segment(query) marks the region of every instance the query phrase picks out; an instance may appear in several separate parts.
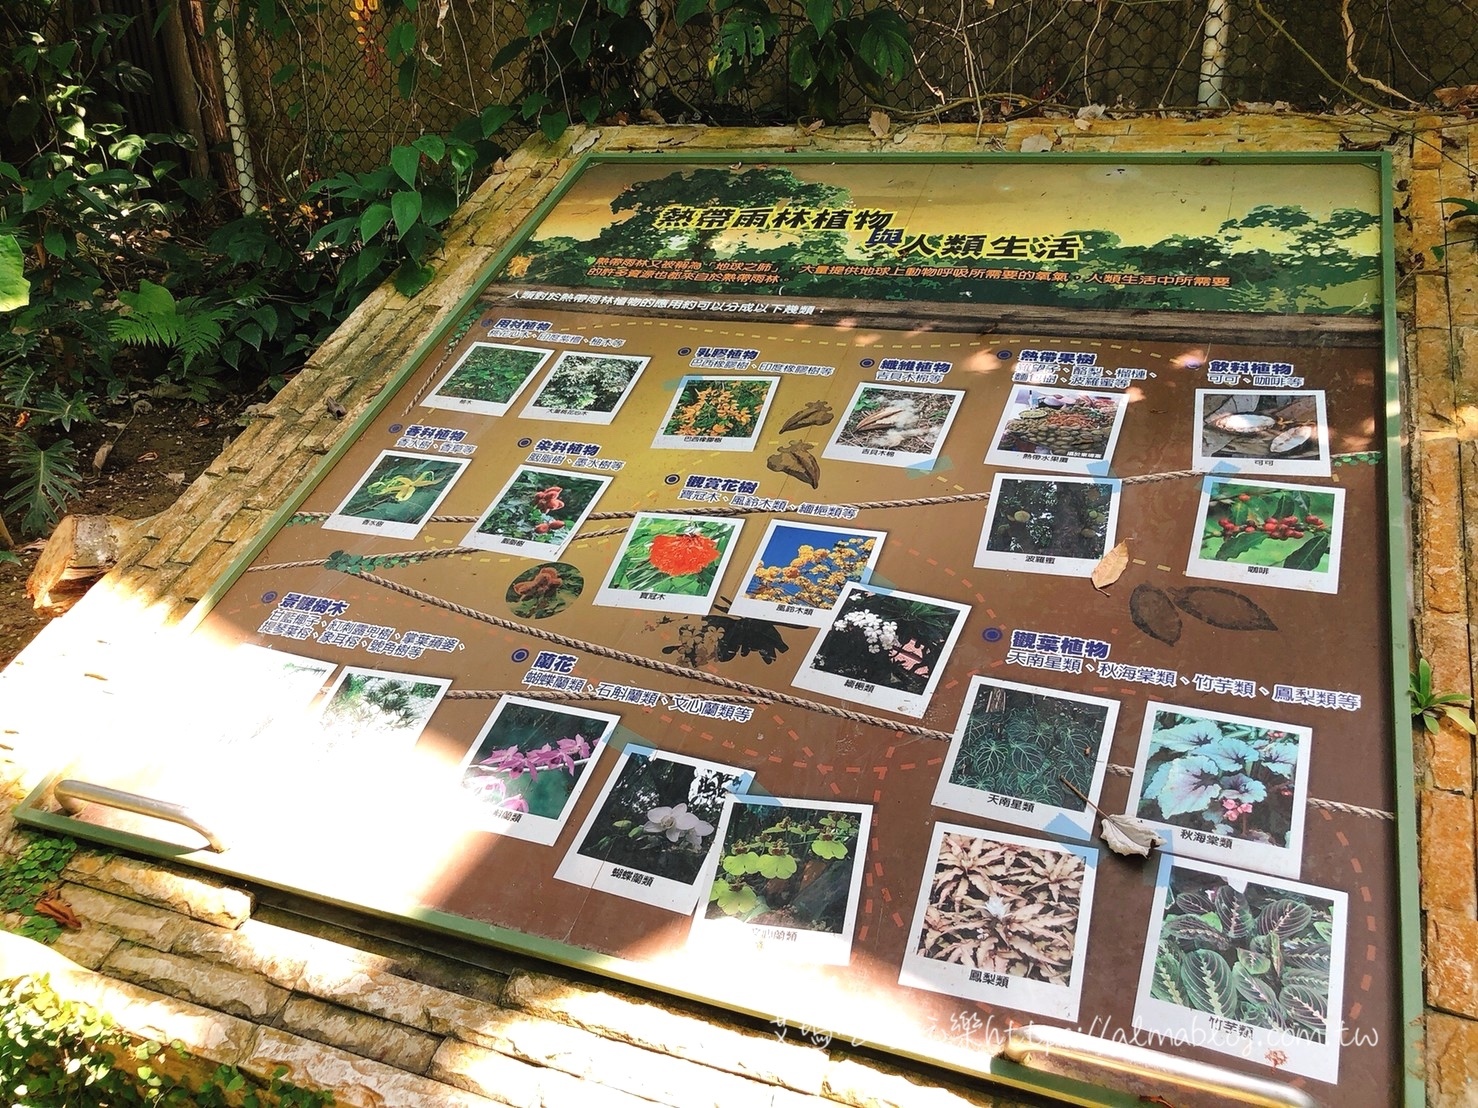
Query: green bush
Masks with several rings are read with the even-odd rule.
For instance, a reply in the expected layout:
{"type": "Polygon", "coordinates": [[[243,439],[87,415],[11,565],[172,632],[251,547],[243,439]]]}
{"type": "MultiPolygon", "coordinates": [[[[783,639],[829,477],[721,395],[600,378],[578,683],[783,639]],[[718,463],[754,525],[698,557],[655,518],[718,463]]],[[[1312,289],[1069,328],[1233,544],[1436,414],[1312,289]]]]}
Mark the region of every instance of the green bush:
{"type": "Polygon", "coordinates": [[[112,1019],[86,1004],[60,998],[45,977],[23,977],[0,984],[0,1097],[15,1108],[124,1108],[128,1106],[198,1106],[202,1108],[321,1108],[334,1102],[331,1092],[303,1089],[283,1080],[286,1069],[279,1069],[266,1086],[253,1083],[234,1066],[210,1067],[196,1062],[179,1044],[164,1045],[152,1040],[138,1042],[114,1026],[112,1019]],[[185,1073],[177,1078],[161,1071],[166,1066],[175,1073],[185,1073]]]}

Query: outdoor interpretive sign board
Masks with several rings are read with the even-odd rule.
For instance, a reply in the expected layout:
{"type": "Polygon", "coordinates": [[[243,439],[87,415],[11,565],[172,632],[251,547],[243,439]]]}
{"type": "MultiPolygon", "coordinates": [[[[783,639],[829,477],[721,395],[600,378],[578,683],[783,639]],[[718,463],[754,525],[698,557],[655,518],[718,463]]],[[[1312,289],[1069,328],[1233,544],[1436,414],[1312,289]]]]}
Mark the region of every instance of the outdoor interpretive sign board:
{"type": "MultiPolygon", "coordinates": [[[[1000,1059],[1011,1026],[1048,1023],[1301,1087],[1319,1102],[1402,1086],[1411,861],[1391,818],[1410,819],[1392,677],[1406,667],[1387,422],[1389,253],[1382,159],[881,158],[845,161],[602,157],[586,161],[496,262],[486,283],[395,382],[246,563],[211,598],[194,638],[235,649],[213,678],[232,708],[195,739],[194,763],[271,764],[276,791],[313,797],[296,849],[259,847],[252,820],[212,866],[762,1014],[784,1035],[829,1036],[1091,1101],[1118,1096],[1000,1059]],[[1114,854],[1098,836],[1100,812],[1135,816],[1164,840],[1148,859],[1114,854]]],[[[123,778],[168,796],[177,765],[123,778]]],[[[234,810],[194,793],[202,819],[234,810]]],[[[142,826],[95,810],[96,827],[142,826]]]]}

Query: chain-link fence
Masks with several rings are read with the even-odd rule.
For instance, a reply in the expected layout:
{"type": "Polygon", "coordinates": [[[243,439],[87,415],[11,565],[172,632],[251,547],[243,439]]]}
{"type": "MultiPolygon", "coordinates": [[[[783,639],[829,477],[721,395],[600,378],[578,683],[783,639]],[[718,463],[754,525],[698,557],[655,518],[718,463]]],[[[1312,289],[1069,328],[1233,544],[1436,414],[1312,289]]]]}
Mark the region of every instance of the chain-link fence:
{"type": "MultiPolygon", "coordinates": [[[[913,33],[914,71],[879,100],[843,83],[839,122],[856,122],[878,107],[900,120],[977,121],[1029,113],[1045,107],[1099,105],[1124,111],[1226,107],[1241,102],[1283,102],[1306,111],[1341,106],[1406,108],[1432,103],[1435,91],[1478,81],[1478,6],[1465,0],[1152,0],[922,0],[903,14],[913,33]]],[[[423,132],[440,132],[493,104],[515,101],[533,81],[516,63],[491,71],[489,61],[524,29],[523,8],[507,0],[446,0],[418,5],[420,72],[411,97],[401,96],[385,45],[391,22],[375,0],[337,0],[293,20],[291,31],[274,38],[247,33],[238,37],[238,60],[257,169],[268,186],[283,193],[338,169],[361,170],[383,163],[391,146],[423,132]]],[[[593,78],[626,82],[638,98],[630,117],[645,109],[667,120],[773,124],[806,118],[813,105],[787,78],[789,41],[806,23],[801,2],[779,12],[780,34],[765,65],[729,97],[715,97],[709,71],[716,31],[702,18],[677,28],[674,0],[638,0],[632,7],[649,26],[655,45],[625,71],[593,78]]]]}

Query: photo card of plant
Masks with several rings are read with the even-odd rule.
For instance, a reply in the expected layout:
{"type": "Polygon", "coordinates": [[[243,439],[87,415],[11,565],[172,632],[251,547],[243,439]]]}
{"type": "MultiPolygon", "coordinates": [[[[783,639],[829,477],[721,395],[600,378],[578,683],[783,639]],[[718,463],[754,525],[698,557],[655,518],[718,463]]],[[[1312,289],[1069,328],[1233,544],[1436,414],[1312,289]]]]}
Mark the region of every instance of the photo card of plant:
{"type": "Polygon", "coordinates": [[[1195,402],[1197,416],[1192,467],[1223,475],[1237,474],[1306,477],[1329,477],[1332,472],[1324,391],[1240,391],[1197,389],[1195,402]]]}
{"type": "Polygon", "coordinates": [[[1161,828],[1167,840],[1166,852],[1225,863],[1241,868],[1293,878],[1300,876],[1312,731],[1306,727],[1152,702],[1148,703],[1130,791],[1129,812],[1161,828]]]}
{"type": "Polygon", "coordinates": [[[553,352],[543,349],[480,341],[473,344],[421,402],[424,406],[491,416],[503,416],[553,352]]]}
{"type": "Polygon", "coordinates": [[[917,718],[922,717],[971,610],[969,605],[896,590],[885,590],[854,582],[846,583],[827,628],[815,638],[792,683],[796,686],[856,703],[917,718]]]}
{"type": "Polygon", "coordinates": [[[544,560],[559,558],[611,481],[611,477],[581,474],[549,468],[520,465],[464,539],[463,545],[523,557],[544,560]]]}
{"type": "Polygon", "coordinates": [[[323,700],[318,720],[318,747],[321,752],[354,756],[402,753],[413,748],[452,681],[448,679],[345,666],[323,700]]]}
{"type": "Polygon", "coordinates": [[[1088,578],[1099,561],[1115,543],[1120,502],[1121,482],[1105,477],[1060,476],[1044,477],[997,473],[994,477],[988,509],[974,560],[976,567],[1088,578]]]}
{"type": "Polygon", "coordinates": [[[833,527],[771,519],[758,551],[741,578],[742,582],[729,607],[730,615],[815,627],[827,627],[844,585],[849,582],[866,583],[880,555],[886,533],[845,527],[833,527]]]}
{"type": "Polygon", "coordinates": [[[648,357],[566,351],[561,354],[529,402],[520,413],[520,417],[597,425],[610,425],[649,361],[648,357]]]}
{"type": "Polygon", "coordinates": [[[1331,1084],[1338,1081],[1348,914],[1347,893],[1162,855],[1136,999],[1133,1027],[1178,1043],[1195,1045],[1331,1084]]]}
{"type": "Polygon", "coordinates": [[[844,416],[839,422],[822,454],[823,458],[891,466],[933,468],[965,393],[957,390],[864,383],[857,386],[844,416]]]}
{"type": "Polygon", "coordinates": [[[690,615],[708,615],[742,526],[742,520],[715,517],[639,512],[635,516],[614,561],[593,601],[595,605],[632,608],[690,615]]]}
{"type": "Polygon", "coordinates": [[[482,830],[545,845],[553,844],[589,779],[591,768],[597,763],[621,717],[616,715],[511,696],[501,697],[480,732],[463,757],[457,771],[469,819],[482,830]]]}
{"type": "Polygon", "coordinates": [[[555,874],[555,878],[691,916],[708,885],[701,884],[701,872],[718,850],[716,831],[727,795],[745,793],[754,779],[753,771],[635,745],[626,746],[555,874]]]}
{"type": "Polygon", "coordinates": [[[900,984],[1068,1021],[1078,1019],[1098,849],[1016,836],[940,822],[935,828],[898,980],[900,984]]]}
{"type": "Polygon", "coordinates": [[[389,450],[384,450],[322,525],[327,529],[402,539],[413,539],[444,499],[469,463],[468,459],[450,459],[389,450]]]}
{"type": "Polygon", "coordinates": [[[1254,584],[1324,593],[1337,593],[1345,495],[1344,488],[1265,483],[1208,477],[1203,482],[1197,518],[1198,524],[1186,571],[1188,576],[1244,584],[1254,584]]]}
{"type": "Polygon", "coordinates": [[[696,909],[688,944],[717,951],[757,950],[761,955],[816,965],[845,965],[849,963],[864,870],[864,853],[870,836],[871,805],[745,795],[727,797],[718,830],[719,847],[700,878],[700,889],[708,890],[696,909]]]}
{"type": "Polygon", "coordinates": [[[974,675],[932,800],[933,805],[1072,838],[1093,840],[1096,816],[1089,803],[1098,803],[1119,711],[1118,701],[974,675]]]}
{"type": "Polygon", "coordinates": [[[1050,390],[1041,386],[1019,386],[1012,390],[985,458],[986,465],[1048,469],[1056,472],[1106,476],[1128,405],[1126,395],[1075,390],[1050,390]]]}
{"type": "Polygon", "coordinates": [[[254,753],[269,744],[275,748],[291,744],[314,699],[323,691],[337,664],[251,643],[238,643],[230,653],[230,679],[220,682],[211,726],[204,736],[218,746],[251,746],[254,753]]]}
{"type": "Polygon", "coordinates": [[[771,376],[734,376],[688,375],[681,378],[672,401],[652,444],[653,448],[700,449],[719,451],[752,451],[757,444],[762,424],[779,387],[780,378],[771,376]]]}

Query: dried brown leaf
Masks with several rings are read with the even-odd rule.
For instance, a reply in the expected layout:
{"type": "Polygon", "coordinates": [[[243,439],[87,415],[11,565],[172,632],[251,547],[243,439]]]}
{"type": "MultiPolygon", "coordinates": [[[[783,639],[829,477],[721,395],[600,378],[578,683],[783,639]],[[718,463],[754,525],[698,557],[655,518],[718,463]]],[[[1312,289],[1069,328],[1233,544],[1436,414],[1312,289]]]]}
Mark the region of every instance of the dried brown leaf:
{"type": "Polygon", "coordinates": [[[82,925],[81,921],[67,904],[54,896],[46,896],[37,901],[35,905],[36,913],[51,919],[69,929],[80,929],[82,925]]]}
{"type": "Polygon", "coordinates": [[[1101,590],[1114,583],[1121,577],[1129,562],[1128,540],[1120,542],[1105,554],[1097,563],[1091,572],[1090,579],[1095,588],[1101,590]]]}
{"type": "Polygon", "coordinates": [[[874,110],[869,114],[868,125],[870,130],[874,137],[880,139],[888,135],[891,129],[891,120],[887,113],[880,110],[874,110]]]}
{"type": "Polygon", "coordinates": [[[1435,90],[1432,94],[1444,107],[1453,108],[1478,98],[1478,84],[1465,84],[1467,85],[1440,88],[1435,90]]]}

